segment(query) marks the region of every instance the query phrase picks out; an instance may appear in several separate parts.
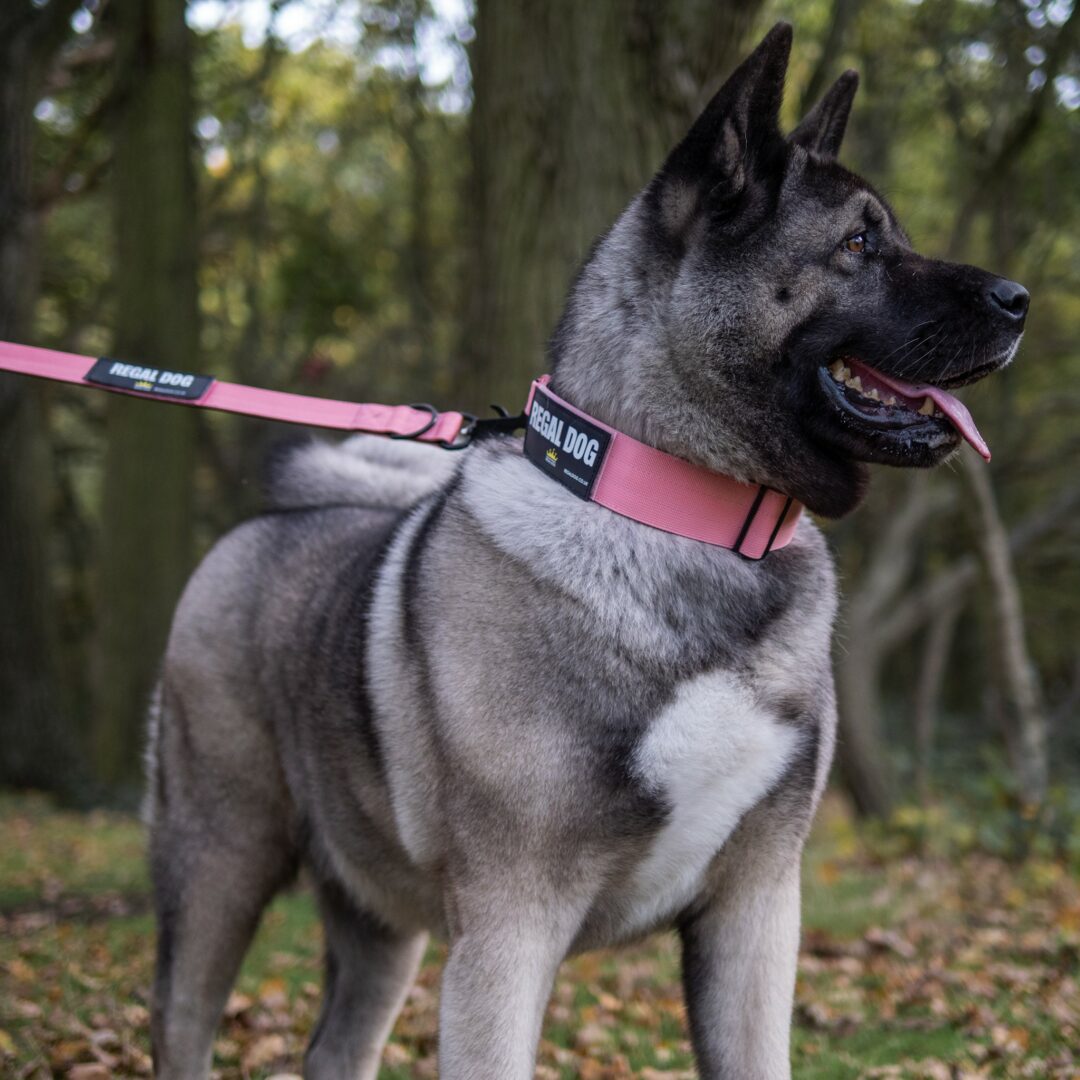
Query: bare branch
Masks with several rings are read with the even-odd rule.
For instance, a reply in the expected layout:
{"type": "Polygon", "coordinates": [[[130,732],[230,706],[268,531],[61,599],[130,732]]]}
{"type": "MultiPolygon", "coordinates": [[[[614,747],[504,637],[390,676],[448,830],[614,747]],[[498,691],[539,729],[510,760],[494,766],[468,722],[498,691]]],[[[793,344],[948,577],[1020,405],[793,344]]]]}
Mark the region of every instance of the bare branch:
{"type": "MultiPolygon", "coordinates": [[[[978,578],[978,561],[970,554],[959,557],[952,565],[917,588],[908,592],[877,625],[876,636],[883,653],[892,650],[909,637],[941,608],[957,602],[978,578]]],[[[1036,511],[1011,530],[1008,537],[1010,551],[1016,556],[1057,528],[1080,507],[1080,483],[1064,490],[1057,498],[1036,511]]]]}

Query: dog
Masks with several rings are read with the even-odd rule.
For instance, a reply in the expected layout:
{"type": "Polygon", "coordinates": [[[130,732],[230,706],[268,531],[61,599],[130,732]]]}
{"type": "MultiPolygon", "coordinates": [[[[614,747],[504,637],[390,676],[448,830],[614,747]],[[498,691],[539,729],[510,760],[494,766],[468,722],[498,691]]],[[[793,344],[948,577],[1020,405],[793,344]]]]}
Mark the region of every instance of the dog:
{"type": "MultiPolygon", "coordinates": [[[[833,565],[819,529],[804,515],[789,544],[759,559],[644,524],[570,493],[523,456],[519,438],[500,434],[459,453],[366,437],[291,449],[270,464],[270,509],[222,538],[194,574],[177,609],[155,698],[149,753],[150,847],[158,930],[151,1041],[161,1080],[206,1078],[216,1024],[263,906],[304,866],[326,928],[326,999],[304,1063],[312,1080],[376,1077],[381,1051],[432,931],[450,943],[441,992],[439,1067],[442,1080],[528,1080],[555,971],[565,956],[675,927],[681,937],[689,1024],[700,1076],[714,1080],[778,1080],[790,1076],[789,1038],[800,926],[800,854],[830,767],[836,720],[829,640],[837,604],[833,565]]],[[[846,72],[787,137],[777,121],[793,32],[779,23],[725,83],[657,173],[596,245],[576,278],[549,347],[551,391],[609,427],[709,472],[778,491],[827,519],[851,512],[865,490],[869,464],[931,467],[979,434],[949,389],[1007,365],[1017,350],[1029,302],[1024,287],[981,270],[918,256],[884,198],[836,161],[858,79],[846,72]]]]}

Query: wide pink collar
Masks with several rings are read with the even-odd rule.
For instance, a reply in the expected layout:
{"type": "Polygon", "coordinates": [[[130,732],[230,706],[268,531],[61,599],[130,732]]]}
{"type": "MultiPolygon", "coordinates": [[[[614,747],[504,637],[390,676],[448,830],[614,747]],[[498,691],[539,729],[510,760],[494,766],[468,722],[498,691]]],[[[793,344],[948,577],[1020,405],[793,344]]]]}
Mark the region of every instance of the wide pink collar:
{"type": "Polygon", "coordinates": [[[654,528],[734,551],[754,561],[788,544],[794,536],[803,506],[789,496],[762,485],[746,484],[651,447],[600,422],[556,395],[549,386],[550,375],[533,381],[526,411],[525,454],[537,467],[579,497],[654,528]]]}

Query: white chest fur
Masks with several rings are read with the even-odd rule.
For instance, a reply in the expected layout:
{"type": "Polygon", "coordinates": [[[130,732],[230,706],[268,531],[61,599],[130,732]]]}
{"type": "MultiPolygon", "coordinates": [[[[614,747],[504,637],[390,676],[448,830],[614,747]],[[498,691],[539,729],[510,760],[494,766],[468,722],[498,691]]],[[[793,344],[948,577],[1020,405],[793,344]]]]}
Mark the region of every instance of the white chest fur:
{"type": "Polygon", "coordinates": [[[708,673],[680,685],[675,700],[656,719],[636,755],[634,768],[644,783],[670,805],[670,816],[632,877],[623,903],[629,930],[642,929],[683,909],[697,893],[709,863],[740,820],[777,782],[796,753],[800,736],[797,729],[781,723],[760,707],[740,680],[730,672],[708,673]]]}

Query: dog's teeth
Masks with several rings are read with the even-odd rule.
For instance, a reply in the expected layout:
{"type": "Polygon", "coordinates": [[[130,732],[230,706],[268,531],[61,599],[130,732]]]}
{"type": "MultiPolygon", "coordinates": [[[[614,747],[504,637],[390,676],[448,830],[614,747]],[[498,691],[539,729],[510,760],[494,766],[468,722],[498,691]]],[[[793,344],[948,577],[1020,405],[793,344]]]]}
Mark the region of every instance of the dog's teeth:
{"type": "Polygon", "coordinates": [[[875,401],[880,401],[880,396],[878,390],[875,388],[871,388],[866,394],[867,397],[875,401]]]}
{"type": "Polygon", "coordinates": [[[885,404],[889,406],[897,406],[897,399],[891,395],[885,399],[885,404]]]}
{"type": "Polygon", "coordinates": [[[861,378],[857,375],[845,380],[845,385],[861,393],[862,389],[861,378]]]}
{"type": "Polygon", "coordinates": [[[846,365],[842,364],[839,376],[840,380],[846,382],[851,376],[851,369],[846,365]]]}
{"type": "Polygon", "coordinates": [[[924,415],[929,416],[933,415],[935,408],[932,398],[926,397],[918,409],[918,413],[924,415]]]}
{"type": "Polygon", "coordinates": [[[843,375],[844,365],[842,361],[838,360],[833,362],[829,367],[829,370],[834,379],[838,381],[843,381],[843,375]]]}

